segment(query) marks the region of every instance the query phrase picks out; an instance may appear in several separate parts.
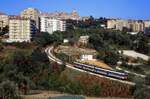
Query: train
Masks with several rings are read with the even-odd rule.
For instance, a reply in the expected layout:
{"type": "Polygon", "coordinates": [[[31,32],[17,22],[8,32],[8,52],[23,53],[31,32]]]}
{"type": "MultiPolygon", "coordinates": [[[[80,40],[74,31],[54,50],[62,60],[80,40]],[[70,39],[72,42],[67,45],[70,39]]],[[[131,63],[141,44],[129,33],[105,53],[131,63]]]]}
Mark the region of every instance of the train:
{"type": "Polygon", "coordinates": [[[110,70],[98,67],[94,65],[85,64],[78,62],[74,62],[74,65],[73,66],[79,69],[80,69],[94,73],[102,75],[109,77],[118,79],[123,80],[127,80],[128,76],[128,74],[127,73],[119,72],[112,70],[110,70]]]}

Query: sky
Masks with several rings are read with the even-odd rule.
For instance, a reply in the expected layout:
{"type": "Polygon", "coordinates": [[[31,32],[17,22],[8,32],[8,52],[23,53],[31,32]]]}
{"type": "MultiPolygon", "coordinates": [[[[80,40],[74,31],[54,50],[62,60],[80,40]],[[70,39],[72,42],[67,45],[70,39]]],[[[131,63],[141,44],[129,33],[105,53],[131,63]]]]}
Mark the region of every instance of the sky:
{"type": "Polygon", "coordinates": [[[61,11],[70,12],[74,9],[76,9],[81,16],[89,16],[91,15],[95,17],[106,17],[115,18],[134,19],[150,19],[150,0],[0,0],[0,12],[4,12],[10,15],[16,15],[20,13],[23,9],[30,7],[36,8],[40,10],[40,11],[47,12],[61,11]]]}

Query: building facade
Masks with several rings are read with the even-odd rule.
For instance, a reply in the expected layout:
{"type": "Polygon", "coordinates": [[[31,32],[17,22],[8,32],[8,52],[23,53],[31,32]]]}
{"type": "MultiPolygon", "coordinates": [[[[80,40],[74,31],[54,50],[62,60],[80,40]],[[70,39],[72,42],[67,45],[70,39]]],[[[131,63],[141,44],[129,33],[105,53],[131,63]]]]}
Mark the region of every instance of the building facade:
{"type": "Polygon", "coordinates": [[[125,29],[126,29],[131,32],[143,32],[144,31],[144,27],[145,27],[144,21],[140,20],[129,20],[115,19],[110,19],[108,20],[107,21],[107,28],[110,29],[118,30],[123,31],[125,29]]]}
{"type": "Polygon", "coordinates": [[[36,9],[32,8],[28,8],[24,10],[21,12],[21,17],[27,18],[31,18],[30,19],[35,21],[36,25],[36,27],[39,31],[40,27],[40,23],[39,25],[40,19],[39,20],[40,15],[40,12],[36,9]]]}
{"type": "Polygon", "coordinates": [[[34,31],[35,33],[35,27],[36,29],[35,24],[36,23],[32,20],[25,18],[24,18],[17,16],[12,16],[11,18],[10,16],[9,25],[9,40],[6,42],[30,42],[32,37],[33,37],[34,31]]]}
{"type": "Polygon", "coordinates": [[[56,31],[66,31],[66,21],[58,19],[48,17],[42,16],[41,16],[40,20],[41,18],[40,22],[41,26],[40,29],[41,27],[41,32],[47,32],[51,34],[56,31]]]}
{"type": "Polygon", "coordinates": [[[7,26],[8,26],[9,22],[9,18],[8,15],[4,14],[5,13],[0,13],[0,30],[1,32],[3,28],[7,26]]]}
{"type": "Polygon", "coordinates": [[[144,27],[150,27],[150,20],[145,20],[143,21],[144,23],[144,27]]]}
{"type": "Polygon", "coordinates": [[[86,36],[80,36],[79,41],[78,42],[82,44],[87,44],[89,41],[89,36],[88,35],[86,36]]]}
{"type": "Polygon", "coordinates": [[[82,54],[80,57],[81,62],[82,61],[86,61],[95,60],[94,57],[94,55],[90,54],[82,54]]]}

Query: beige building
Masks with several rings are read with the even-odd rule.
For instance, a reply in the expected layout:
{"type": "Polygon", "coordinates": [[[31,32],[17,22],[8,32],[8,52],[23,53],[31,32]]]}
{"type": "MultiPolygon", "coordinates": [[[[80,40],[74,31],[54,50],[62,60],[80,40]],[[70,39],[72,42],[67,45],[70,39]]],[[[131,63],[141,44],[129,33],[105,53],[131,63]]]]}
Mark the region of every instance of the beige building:
{"type": "Polygon", "coordinates": [[[129,27],[128,21],[127,20],[115,19],[111,19],[107,21],[107,28],[109,29],[113,29],[122,31],[123,29],[123,27],[129,27]]]}
{"type": "Polygon", "coordinates": [[[150,27],[150,20],[145,20],[143,21],[144,23],[144,27],[150,27]]]}
{"type": "Polygon", "coordinates": [[[32,33],[33,35],[35,28],[34,30],[35,26],[35,22],[29,19],[20,17],[18,16],[11,16],[9,22],[9,40],[6,42],[30,42],[32,37],[32,33]]]}
{"type": "Polygon", "coordinates": [[[107,29],[115,29],[116,25],[115,27],[116,23],[116,20],[114,20],[110,19],[112,20],[107,20],[107,29]]]}
{"type": "Polygon", "coordinates": [[[5,27],[8,26],[9,21],[9,17],[5,14],[4,13],[0,13],[0,32],[2,29],[3,28],[5,27]]]}
{"type": "Polygon", "coordinates": [[[129,20],[115,19],[109,19],[107,22],[107,28],[109,29],[120,30],[121,31],[125,28],[132,32],[139,32],[144,31],[144,22],[140,20],[129,20]]]}
{"type": "Polygon", "coordinates": [[[143,21],[137,20],[129,20],[128,23],[129,23],[129,27],[131,30],[131,31],[135,32],[139,32],[144,31],[144,25],[143,21]]]}
{"type": "Polygon", "coordinates": [[[40,25],[39,24],[39,20],[40,12],[36,9],[32,8],[28,8],[24,10],[21,12],[21,17],[28,18],[29,18],[35,21],[37,29],[39,29],[40,25]]]}

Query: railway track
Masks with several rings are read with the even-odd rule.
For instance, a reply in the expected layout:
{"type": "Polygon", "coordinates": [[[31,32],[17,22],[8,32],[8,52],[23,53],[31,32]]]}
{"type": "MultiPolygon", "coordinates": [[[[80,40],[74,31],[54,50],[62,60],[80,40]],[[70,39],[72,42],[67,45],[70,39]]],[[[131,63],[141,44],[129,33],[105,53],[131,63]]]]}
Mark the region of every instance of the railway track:
{"type": "MultiPolygon", "coordinates": [[[[132,85],[135,85],[135,83],[127,81],[117,79],[109,77],[103,75],[97,74],[87,71],[77,68],[75,68],[72,64],[66,63],[66,67],[70,68],[74,70],[80,71],[81,72],[85,72],[91,75],[92,75],[105,78],[112,80],[117,81],[121,83],[132,85]]],[[[52,53],[52,52],[54,48],[53,46],[50,46],[46,48],[45,51],[48,56],[49,60],[52,61],[53,61],[61,65],[64,63],[59,59],[55,57],[52,53]]]]}

